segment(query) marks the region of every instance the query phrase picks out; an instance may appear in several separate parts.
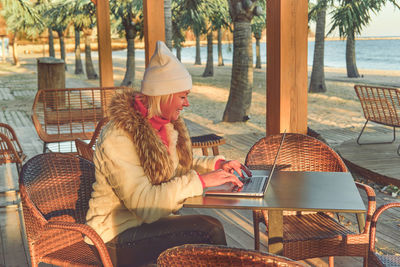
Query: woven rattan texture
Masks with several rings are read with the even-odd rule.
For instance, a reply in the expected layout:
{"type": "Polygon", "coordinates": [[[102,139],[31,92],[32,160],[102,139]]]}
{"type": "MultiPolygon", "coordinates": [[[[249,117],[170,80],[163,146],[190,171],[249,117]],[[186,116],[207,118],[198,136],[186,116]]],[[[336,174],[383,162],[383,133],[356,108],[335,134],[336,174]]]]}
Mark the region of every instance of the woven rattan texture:
{"type": "Polygon", "coordinates": [[[0,164],[15,163],[17,167],[18,173],[19,173],[22,166],[22,163],[26,157],[23,151],[16,134],[12,127],[4,123],[0,123],[0,164]]]}
{"type": "Polygon", "coordinates": [[[251,250],[236,248],[230,248],[225,246],[211,245],[204,245],[200,244],[194,245],[185,245],[174,247],[163,252],[159,257],[157,263],[158,266],[166,267],[189,266],[203,267],[210,266],[216,267],[255,266],[275,267],[282,266],[304,266],[287,258],[251,250]]]}
{"type": "Polygon", "coordinates": [[[360,101],[365,119],[371,121],[389,126],[400,127],[400,90],[395,88],[391,88],[379,87],[364,85],[355,85],[354,87],[357,95],[360,101]]]}
{"type": "Polygon", "coordinates": [[[400,202],[395,202],[391,203],[388,203],[380,206],[375,212],[372,218],[370,234],[369,256],[368,261],[369,266],[400,266],[400,255],[380,255],[375,252],[376,236],[376,229],[378,220],[381,214],[385,211],[392,208],[400,208],[400,202]]]}
{"type": "Polygon", "coordinates": [[[99,121],[96,127],[92,137],[89,143],[87,143],[80,139],[79,138],[75,139],[75,145],[79,156],[80,156],[88,160],[93,161],[94,151],[94,147],[96,143],[96,141],[100,133],[102,128],[106,125],[109,120],[107,116],[99,121]]]}
{"type": "Polygon", "coordinates": [[[92,190],[92,185],[95,180],[93,163],[82,158],[60,153],[49,153],[35,156],[24,165],[19,180],[24,219],[32,266],[37,266],[39,262],[67,266],[112,266],[106,247],[102,240],[93,229],[85,224],[85,219],[92,190]],[[83,239],[84,235],[90,238],[97,248],[97,252],[91,249],[83,239]]]}
{"type": "Polygon", "coordinates": [[[127,90],[127,87],[96,87],[94,88],[79,88],[57,89],[42,89],[37,92],[32,108],[32,120],[39,137],[43,141],[45,146],[49,143],[69,141],[73,141],[78,138],[85,140],[90,140],[94,133],[96,127],[100,120],[107,116],[108,106],[114,94],[120,91],[127,90]]]}
{"type": "MultiPolygon", "coordinates": [[[[284,212],[284,226],[283,255],[296,260],[316,257],[331,256],[361,256],[366,258],[367,254],[369,226],[371,217],[375,209],[375,194],[371,187],[361,184],[355,184],[360,188],[366,190],[367,194],[370,198],[367,215],[367,220],[364,232],[360,234],[353,233],[335,220],[327,214],[321,213],[309,213],[297,214],[294,212],[284,212]]],[[[287,133],[277,161],[277,169],[281,171],[311,171],[348,172],[347,168],[339,155],[323,142],[309,136],[295,133],[287,133]]],[[[282,134],[276,134],[261,139],[251,148],[246,157],[245,164],[251,168],[258,168],[269,169],[271,168],[282,138],[282,134]]],[[[259,250],[259,223],[268,221],[268,211],[253,211],[253,217],[255,240],[255,248],[259,250]]]]}

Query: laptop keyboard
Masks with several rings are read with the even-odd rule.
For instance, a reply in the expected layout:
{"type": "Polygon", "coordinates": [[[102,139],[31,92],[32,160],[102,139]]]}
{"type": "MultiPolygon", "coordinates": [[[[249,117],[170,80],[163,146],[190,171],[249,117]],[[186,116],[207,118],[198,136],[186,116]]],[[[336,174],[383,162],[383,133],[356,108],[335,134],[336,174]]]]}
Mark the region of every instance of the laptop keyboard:
{"type": "Polygon", "coordinates": [[[249,178],[246,182],[245,181],[243,187],[238,188],[240,187],[235,186],[233,190],[235,192],[239,191],[242,192],[258,192],[260,187],[261,187],[261,183],[263,182],[263,179],[253,179],[249,178]]]}

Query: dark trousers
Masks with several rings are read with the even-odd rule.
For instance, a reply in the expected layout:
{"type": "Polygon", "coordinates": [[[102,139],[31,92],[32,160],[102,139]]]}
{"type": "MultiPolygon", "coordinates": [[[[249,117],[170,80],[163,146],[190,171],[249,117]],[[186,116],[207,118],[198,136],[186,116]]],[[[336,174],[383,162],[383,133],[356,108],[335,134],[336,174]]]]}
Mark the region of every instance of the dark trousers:
{"type": "Polygon", "coordinates": [[[184,216],[170,216],[159,220],[150,224],[143,224],[137,227],[131,228],[121,233],[110,241],[106,243],[110,256],[114,266],[139,266],[150,263],[156,263],[157,257],[165,250],[172,247],[184,244],[215,244],[226,245],[225,235],[222,224],[216,219],[210,216],[196,215],[188,215],[184,216]]]}

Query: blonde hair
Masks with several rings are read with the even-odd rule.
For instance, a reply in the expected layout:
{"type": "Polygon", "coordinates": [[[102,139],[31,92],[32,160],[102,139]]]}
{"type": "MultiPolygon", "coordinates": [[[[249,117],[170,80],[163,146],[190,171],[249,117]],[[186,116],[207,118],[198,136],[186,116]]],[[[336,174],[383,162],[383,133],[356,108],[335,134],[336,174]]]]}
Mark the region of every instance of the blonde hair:
{"type": "Polygon", "coordinates": [[[160,107],[161,103],[172,102],[173,94],[169,94],[167,95],[155,96],[151,96],[143,95],[144,98],[146,103],[147,103],[148,112],[147,116],[148,118],[152,118],[154,116],[161,116],[162,114],[161,109],[160,107]]]}

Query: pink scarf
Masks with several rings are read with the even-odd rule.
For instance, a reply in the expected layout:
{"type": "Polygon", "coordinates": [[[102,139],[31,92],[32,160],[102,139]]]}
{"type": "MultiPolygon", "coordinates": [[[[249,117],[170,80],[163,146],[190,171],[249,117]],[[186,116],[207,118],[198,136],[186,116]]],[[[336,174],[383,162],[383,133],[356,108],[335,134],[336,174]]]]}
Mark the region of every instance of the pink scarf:
{"type": "MultiPolygon", "coordinates": [[[[153,116],[152,118],[148,119],[149,122],[163,142],[167,149],[168,151],[169,147],[169,144],[166,130],[165,125],[171,121],[162,118],[158,116],[153,116]]],[[[146,118],[148,111],[147,109],[140,100],[140,95],[136,95],[138,96],[135,96],[134,108],[141,113],[144,118],[146,118]]]]}

